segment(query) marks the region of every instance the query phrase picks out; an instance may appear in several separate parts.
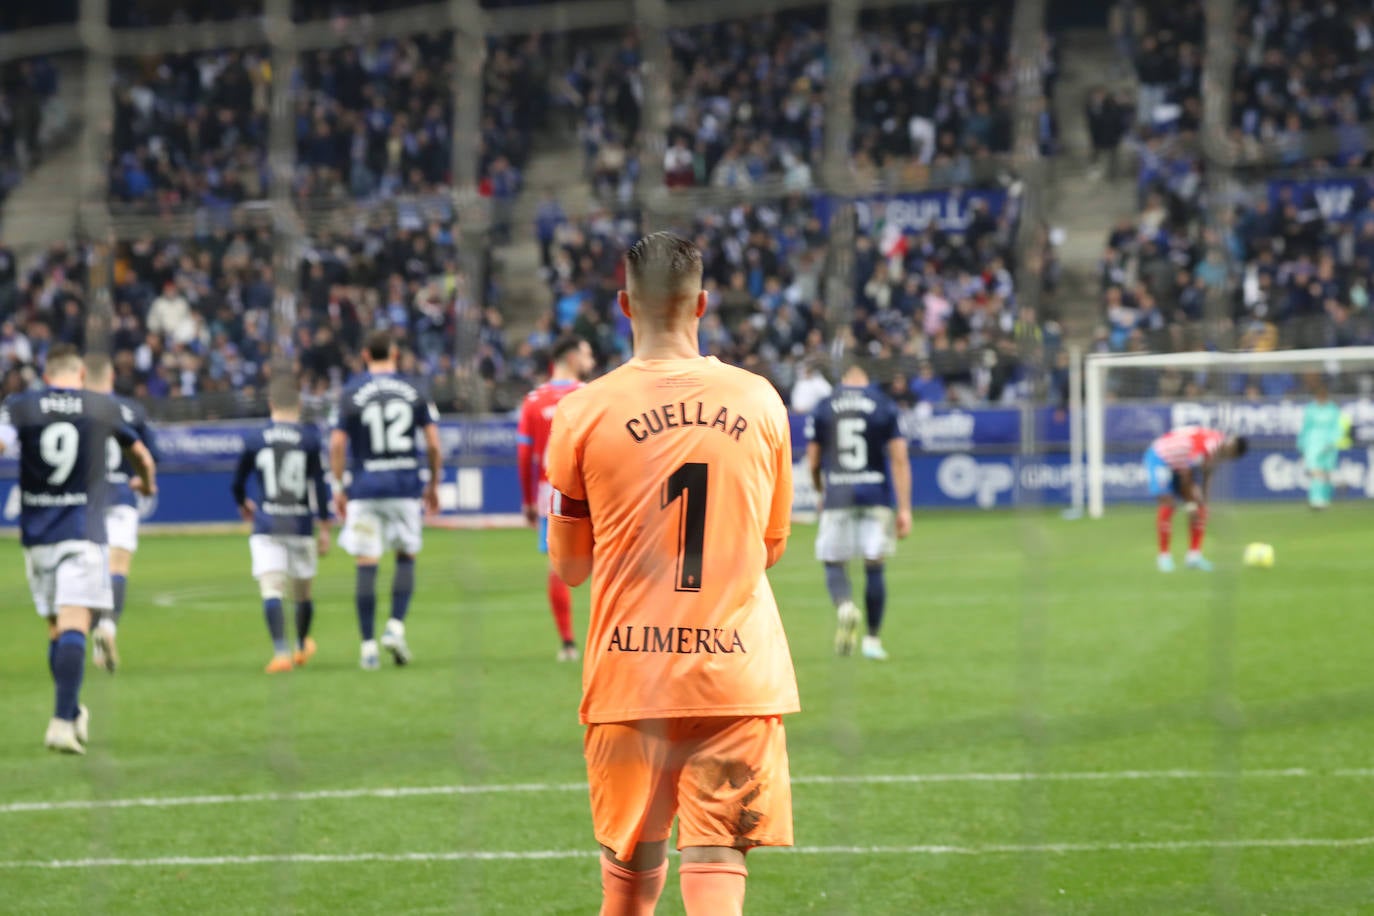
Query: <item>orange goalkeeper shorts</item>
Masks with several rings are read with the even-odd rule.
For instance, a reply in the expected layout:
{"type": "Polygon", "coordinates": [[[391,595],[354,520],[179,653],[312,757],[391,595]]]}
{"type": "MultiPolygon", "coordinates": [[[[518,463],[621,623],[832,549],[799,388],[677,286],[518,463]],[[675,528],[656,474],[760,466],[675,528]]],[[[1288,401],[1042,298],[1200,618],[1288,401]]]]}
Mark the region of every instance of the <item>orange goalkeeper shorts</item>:
{"type": "Polygon", "coordinates": [[[780,716],[757,717],[668,718],[588,725],[585,744],[595,838],[623,862],[632,856],[638,843],[664,841],[670,836],[674,816],[678,817],[678,847],[717,846],[745,849],[756,846],[790,846],[793,840],[790,780],[784,729],[780,716]]]}

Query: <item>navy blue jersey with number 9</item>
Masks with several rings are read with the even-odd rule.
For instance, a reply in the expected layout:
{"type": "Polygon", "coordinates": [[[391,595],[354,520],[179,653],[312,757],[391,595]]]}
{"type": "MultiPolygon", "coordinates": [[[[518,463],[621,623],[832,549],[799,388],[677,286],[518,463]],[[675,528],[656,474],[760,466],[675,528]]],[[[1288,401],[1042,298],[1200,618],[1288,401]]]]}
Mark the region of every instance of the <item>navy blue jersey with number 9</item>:
{"type": "Polygon", "coordinates": [[[823,488],[823,509],[845,508],[859,506],[893,506],[895,501],[888,464],[887,445],[900,436],[898,407],[886,394],[874,387],[841,386],[818,405],[806,425],[807,440],[820,445],[823,488]]]}
{"type": "Polygon", "coordinates": [[[0,408],[0,433],[17,440],[20,456],[21,535],[24,546],[47,545],[76,540],[106,543],[104,512],[108,504],[107,442],[113,437],[120,447],[129,448],[138,437],[125,421],[118,404],[110,396],[82,390],[54,389],[13,395],[0,408]]]}

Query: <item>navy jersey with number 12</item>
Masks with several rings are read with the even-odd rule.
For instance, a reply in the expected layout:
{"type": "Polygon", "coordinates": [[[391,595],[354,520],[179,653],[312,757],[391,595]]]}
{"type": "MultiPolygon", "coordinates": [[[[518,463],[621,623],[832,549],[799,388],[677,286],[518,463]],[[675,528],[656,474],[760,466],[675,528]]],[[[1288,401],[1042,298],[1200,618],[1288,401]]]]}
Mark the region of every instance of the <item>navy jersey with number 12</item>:
{"type": "Polygon", "coordinates": [[[898,407],[888,396],[875,387],[841,386],[818,405],[806,425],[807,440],[820,444],[824,509],[870,506],[893,506],[895,501],[888,464],[887,445],[900,436],[898,407]]]}
{"type": "Polygon", "coordinates": [[[346,433],[349,445],[349,483],[347,488],[349,499],[419,498],[423,492],[420,456],[423,429],[436,422],[434,409],[411,383],[396,375],[365,373],[344,389],[332,426],[346,433]]]}
{"type": "Polygon", "coordinates": [[[84,390],[52,389],[13,395],[0,406],[0,435],[15,437],[20,453],[21,534],[23,546],[48,545],[75,540],[106,544],[104,513],[109,501],[107,474],[107,441],[113,437],[125,449],[137,441],[137,435],[125,421],[118,404],[109,396],[84,390]]]}

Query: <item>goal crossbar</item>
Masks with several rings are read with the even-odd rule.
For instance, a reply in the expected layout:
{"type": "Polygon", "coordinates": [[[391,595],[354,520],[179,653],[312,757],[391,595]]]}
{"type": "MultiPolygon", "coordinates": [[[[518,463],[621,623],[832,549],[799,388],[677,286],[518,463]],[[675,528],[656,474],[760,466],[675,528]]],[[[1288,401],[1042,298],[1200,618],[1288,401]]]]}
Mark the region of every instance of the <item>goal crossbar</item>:
{"type": "MultiPolygon", "coordinates": [[[[1227,373],[1262,371],[1329,371],[1343,366],[1364,365],[1374,369],[1374,347],[1343,347],[1300,350],[1281,350],[1258,352],[1219,352],[1197,351],[1180,353],[1088,354],[1083,362],[1083,382],[1082,417],[1072,417],[1073,425],[1082,423],[1083,435],[1073,438],[1083,443],[1082,454],[1075,448],[1071,459],[1080,479],[1086,481],[1086,511],[1091,518],[1100,518],[1104,510],[1104,486],[1103,469],[1106,458],[1105,419],[1108,373],[1115,370],[1140,369],[1204,370],[1227,373]]],[[[1075,502],[1079,502],[1081,490],[1075,486],[1075,502]]]]}

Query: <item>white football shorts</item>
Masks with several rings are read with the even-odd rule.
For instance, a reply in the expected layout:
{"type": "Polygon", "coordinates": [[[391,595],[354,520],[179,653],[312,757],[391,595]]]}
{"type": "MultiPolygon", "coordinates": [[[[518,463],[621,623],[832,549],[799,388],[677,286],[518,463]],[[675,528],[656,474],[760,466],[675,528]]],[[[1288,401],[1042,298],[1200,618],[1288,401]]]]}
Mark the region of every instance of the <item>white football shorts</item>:
{"type": "Polygon", "coordinates": [[[26,570],[36,611],[43,618],[55,618],[59,607],[71,606],[100,611],[112,610],[114,602],[108,566],[107,546],[83,540],[72,540],[49,545],[35,545],[25,549],[26,570]]]}
{"type": "Polygon", "coordinates": [[[345,522],[339,541],[340,546],[349,554],[356,557],[377,558],[390,551],[397,551],[414,556],[422,549],[422,529],[423,511],[420,499],[359,499],[348,501],[345,522]]]}
{"type": "Polygon", "coordinates": [[[885,506],[865,506],[852,508],[824,509],[820,512],[816,544],[816,556],[819,561],[829,563],[843,563],[859,558],[869,561],[882,560],[896,553],[895,510],[885,506]]]}
{"type": "Polygon", "coordinates": [[[293,580],[311,580],[316,576],[318,561],[317,543],[313,536],[253,534],[248,538],[252,563],[252,575],[255,579],[270,573],[283,573],[293,580]]]}
{"type": "Polygon", "coordinates": [[[136,552],[138,547],[138,530],[141,517],[137,508],[125,505],[115,505],[106,509],[105,518],[108,546],[125,550],[131,554],[136,552]]]}

